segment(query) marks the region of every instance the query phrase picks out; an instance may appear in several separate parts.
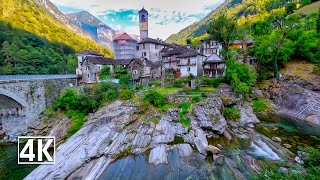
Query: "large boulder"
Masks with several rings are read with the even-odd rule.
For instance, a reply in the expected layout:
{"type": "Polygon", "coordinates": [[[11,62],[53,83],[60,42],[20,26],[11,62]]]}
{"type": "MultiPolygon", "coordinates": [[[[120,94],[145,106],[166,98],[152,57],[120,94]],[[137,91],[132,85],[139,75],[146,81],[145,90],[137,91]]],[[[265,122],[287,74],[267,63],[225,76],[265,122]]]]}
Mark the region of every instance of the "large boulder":
{"type": "Polygon", "coordinates": [[[310,90],[304,88],[298,85],[293,82],[290,82],[283,85],[278,95],[276,95],[274,100],[273,100],[280,112],[281,113],[289,116],[307,121],[314,124],[320,125],[320,94],[314,92],[310,90]]]}
{"type": "Polygon", "coordinates": [[[177,147],[179,154],[180,157],[186,157],[190,156],[193,152],[193,151],[190,145],[188,144],[178,144],[177,147]]]}
{"type": "Polygon", "coordinates": [[[152,149],[149,156],[149,163],[153,163],[155,165],[161,164],[162,163],[166,163],[167,165],[168,161],[167,158],[168,152],[167,154],[168,145],[164,144],[162,144],[158,146],[157,147],[152,149]]]}

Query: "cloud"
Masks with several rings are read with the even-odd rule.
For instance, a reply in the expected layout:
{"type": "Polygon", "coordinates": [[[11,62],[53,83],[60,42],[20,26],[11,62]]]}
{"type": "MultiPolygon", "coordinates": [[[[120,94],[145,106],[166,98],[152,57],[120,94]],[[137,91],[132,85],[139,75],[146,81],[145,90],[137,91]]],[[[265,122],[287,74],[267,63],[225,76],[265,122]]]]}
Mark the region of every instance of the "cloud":
{"type": "Polygon", "coordinates": [[[168,37],[172,34],[177,33],[181,30],[189,25],[202,19],[203,18],[214,9],[220,5],[225,0],[163,0],[159,1],[151,0],[102,0],[50,0],[57,5],[60,10],[67,12],[60,7],[71,7],[75,10],[84,10],[88,11],[99,18],[102,21],[111,27],[115,29],[120,27],[128,33],[138,34],[139,30],[138,17],[137,12],[144,6],[149,12],[149,31],[150,37],[166,39],[168,37]]]}

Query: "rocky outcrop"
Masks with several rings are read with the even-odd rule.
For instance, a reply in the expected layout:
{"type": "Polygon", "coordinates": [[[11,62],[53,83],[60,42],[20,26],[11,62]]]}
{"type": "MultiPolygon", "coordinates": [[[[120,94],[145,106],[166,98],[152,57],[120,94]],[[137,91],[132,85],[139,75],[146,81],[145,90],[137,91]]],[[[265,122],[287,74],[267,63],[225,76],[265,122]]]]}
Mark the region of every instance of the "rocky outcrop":
{"type": "Polygon", "coordinates": [[[320,94],[317,93],[302,87],[298,85],[293,81],[289,81],[282,84],[277,91],[273,91],[273,101],[276,106],[281,113],[295,118],[304,120],[314,124],[320,125],[320,94]]]}
{"type": "Polygon", "coordinates": [[[154,163],[152,164],[157,165],[161,163],[166,163],[167,165],[168,161],[167,158],[168,152],[167,154],[168,145],[162,144],[158,146],[157,147],[152,149],[149,156],[149,163],[154,163]]]}

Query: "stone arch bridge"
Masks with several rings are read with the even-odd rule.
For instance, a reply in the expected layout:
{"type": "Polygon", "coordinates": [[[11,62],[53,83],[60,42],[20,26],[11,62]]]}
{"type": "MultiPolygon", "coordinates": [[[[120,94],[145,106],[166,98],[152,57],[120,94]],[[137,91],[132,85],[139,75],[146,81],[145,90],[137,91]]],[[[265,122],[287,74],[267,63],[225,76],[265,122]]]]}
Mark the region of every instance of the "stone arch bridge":
{"type": "Polygon", "coordinates": [[[78,75],[9,75],[7,76],[0,76],[0,141],[16,141],[18,135],[26,135],[40,123],[40,114],[60,95],[61,91],[67,87],[72,87],[77,85],[78,81],[78,75]]]}

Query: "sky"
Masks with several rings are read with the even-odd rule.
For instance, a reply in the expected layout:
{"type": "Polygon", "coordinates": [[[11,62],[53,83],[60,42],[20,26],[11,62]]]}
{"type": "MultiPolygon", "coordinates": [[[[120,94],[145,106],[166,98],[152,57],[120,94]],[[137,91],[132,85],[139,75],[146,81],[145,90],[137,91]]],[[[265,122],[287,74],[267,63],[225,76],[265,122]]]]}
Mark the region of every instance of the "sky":
{"type": "Polygon", "coordinates": [[[164,40],[168,38],[172,34],[178,33],[179,31],[192,24],[202,19],[214,9],[218,7],[224,0],[51,0],[62,12],[66,13],[79,12],[84,10],[89,12],[106,24],[116,30],[122,30],[130,34],[135,34],[139,35],[138,11],[143,7],[149,12],[149,36],[153,38],[160,38],[164,40]]]}

